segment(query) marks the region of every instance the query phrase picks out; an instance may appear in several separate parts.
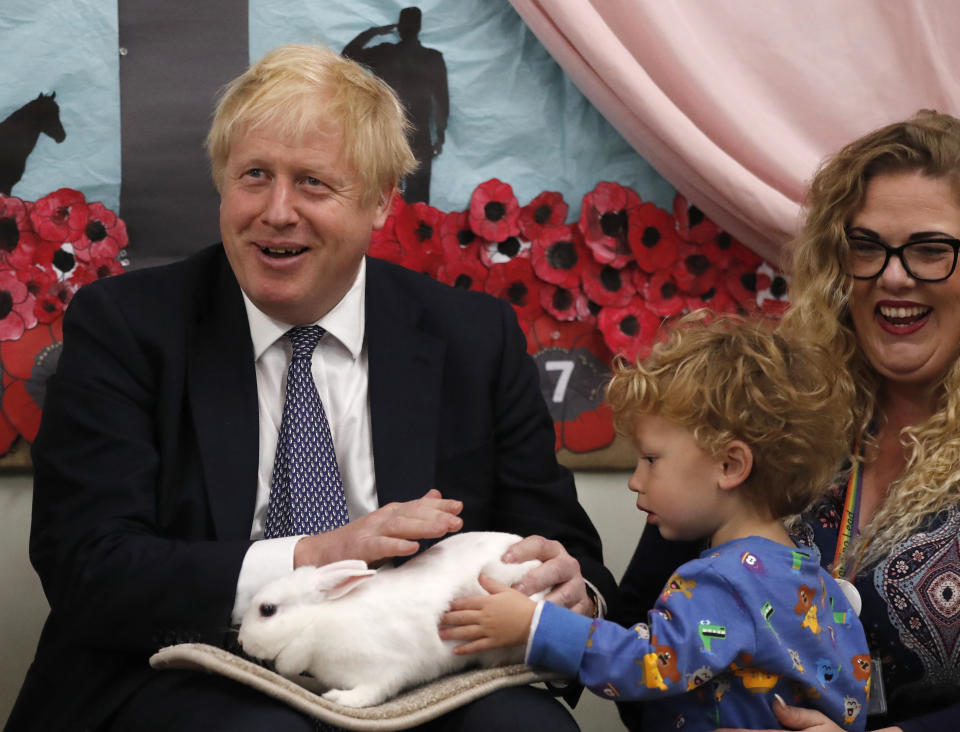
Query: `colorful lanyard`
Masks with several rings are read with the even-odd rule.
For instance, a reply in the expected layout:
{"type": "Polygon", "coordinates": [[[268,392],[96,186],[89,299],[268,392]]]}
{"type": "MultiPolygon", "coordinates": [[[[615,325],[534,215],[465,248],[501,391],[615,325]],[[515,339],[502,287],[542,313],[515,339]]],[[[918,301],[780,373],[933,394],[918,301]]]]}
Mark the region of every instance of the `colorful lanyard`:
{"type": "Polygon", "coordinates": [[[833,565],[833,577],[840,578],[844,565],[846,553],[853,539],[856,530],[862,482],[863,462],[859,444],[856,444],[853,455],[853,463],[847,485],[843,510],[840,523],[833,565]]]}

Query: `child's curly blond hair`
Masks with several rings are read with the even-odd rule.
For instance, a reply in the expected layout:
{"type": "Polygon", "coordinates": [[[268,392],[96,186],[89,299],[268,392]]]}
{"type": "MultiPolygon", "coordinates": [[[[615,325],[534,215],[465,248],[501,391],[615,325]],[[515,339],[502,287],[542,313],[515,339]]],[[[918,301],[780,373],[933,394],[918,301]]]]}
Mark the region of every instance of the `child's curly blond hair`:
{"type": "Polygon", "coordinates": [[[827,489],[847,452],[852,424],[850,397],[854,391],[832,367],[827,350],[813,344],[792,341],[762,320],[698,310],[676,322],[667,341],[656,346],[649,357],[634,366],[619,358],[606,393],[618,430],[632,438],[635,418],[653,414],[691,431],[699,446],[719,460],[731,440],[742,440],[753,452],[753,465],[750,475],[740,489],[748,500],[775,519],[799,513],[827,489]]]}

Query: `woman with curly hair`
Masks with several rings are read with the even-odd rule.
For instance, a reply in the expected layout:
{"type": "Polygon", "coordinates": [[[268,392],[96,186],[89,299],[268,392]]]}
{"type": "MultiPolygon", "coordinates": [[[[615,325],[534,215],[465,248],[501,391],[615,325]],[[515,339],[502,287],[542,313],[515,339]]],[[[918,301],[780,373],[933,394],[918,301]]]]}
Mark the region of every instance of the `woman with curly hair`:
{"type": "MultiPolygon", "coordinates": [[[[818,545],[825,565],[836,577],[850,581],[862,600],[861,617],[874,659],[868,729],[909,732],[956,729],[960,719],[960,275],[956,271],[960,238],[960,119],[923,110],[909,120],[885,126],[849,144],[825,162],[811,183],[803,229],[794,243],[790,307],[781,328],[832,350],[838,374],[851,377],[854,387],[850,462],[829,492],[804,513],[797,532],[818,545]]],[[[692,548],[665,545],[654,530],[646,531],[621,585],[626,604],[637,612],[648,602],[656,571],[650,564],[671,563],[692,548]]],[[[817,712],[777,703],[773,708],[784,729],[826,732],[840,728],[817,712]]]]}

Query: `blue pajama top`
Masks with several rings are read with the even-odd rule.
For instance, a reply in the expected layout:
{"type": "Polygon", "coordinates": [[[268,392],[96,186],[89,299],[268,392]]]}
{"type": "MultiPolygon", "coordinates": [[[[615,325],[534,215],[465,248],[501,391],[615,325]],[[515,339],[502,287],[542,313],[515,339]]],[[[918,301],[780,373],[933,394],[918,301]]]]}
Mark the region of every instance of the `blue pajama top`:
{"type": "Polygon", "coordinates": [[[819,709],[844,729],[864,730],[869,689],[870,659],[863,628],[836,582],[820,565],[820,555],[814,547],[792,548],[760,537],[748,537],[708,549],[673,573],[645,622],[628,629],[606,620],[594,620],[545,602],[529,646],[527,663],[576,676],[592,692],[614,700],[645,700],[644,730],[682,729],[686,732],[724,727],[764,729],[781,727],[770,709],[776,692],[788,703],[819,709]]]}

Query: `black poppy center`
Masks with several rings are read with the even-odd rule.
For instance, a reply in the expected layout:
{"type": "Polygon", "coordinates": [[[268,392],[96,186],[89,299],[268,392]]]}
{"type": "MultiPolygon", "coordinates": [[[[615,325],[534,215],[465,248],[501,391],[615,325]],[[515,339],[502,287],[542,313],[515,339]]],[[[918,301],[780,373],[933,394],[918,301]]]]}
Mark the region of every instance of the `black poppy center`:
{"type": "Polygon", "coordinates": [[[459,288],[469,290],[473,282],[473,278],[466,274],[459,274],[452,286],[459,288]]]}
{"type": "Polygon", "coordinates": [[[8,316],[13,309],[13,299],[11,293],[5,290],[0,290],[0,320],[2,320],[8,316]]]}
{"type": "Polygon", "coordinates": [[[657,228],[649,225],[644,231],[641,237],[642,245],[648,248],[653,248],[658,244],[661,238],[661,234],[657,228]]]}
{"type": "Polygon", "coordinates": [[[703,222],[705,217],[702,211],[694,205],[690,205],[688,208],[688,216],[689,228],[692,228],[703,222]]]}
{"type": "Polygon", "coordinates": [[[606,264],[600,272],[600,281],[605,290],[612,292],[616,292],[620,290],[621,286],[621,279],[619,270],[606,264]]]}
{"type": "Polygon", "coordinates": [[[44,312],[52,314],[58,312],[59,308],[57,306],[53,301],[45,300],[41,302],[41,307],[44,312]]]}
{"type": "Polygon", "coordinates": [[[506,208],[502,202],[498,201],[489,201],[484,208],[484,214],[486,219],[493,222],[499,221],[505,216],[506,208]]]}
{"type": "Polygon", "coordinates": [[[60,206],[52,213],[51,218],[54,222],[58,224],[62,224],[66,222],[69,216],[69,207],[65,206],[60,206]]]}
{"type": "Polygon", "coordinates": [[[729,249],[732,245],[732,237],[726,232],[719,232],[715,239],[716,246],[720,249],[725,251],[729,249]]]}
{"type": "Polygon", "coordinates": [[[420,240],[423,241],[430,239],[433,235],[433,229],[430,225],[425,222],[421,221],[417,228],[416,233],[420,240]]]}
{"type": "Polygon", "coordinates": [[[19,229],[15,219],[10,217],[0,218],[0,250],[11,252],[16,248],[19,241],[19,229]]]}
{"type": "Polygon", "coordinates": [[[573,243],[569,241],[558,241],[551,245],[546,252],[546,257],[549,264],[553,269],[569,270],[576,266],[577,262],[577,254],[573,243]]]}
{"type": "Polygon", "coordinates": [[[756,290],[757,282],[756,273],[752,272],[742,274],[740,281],[745,290],[749,292],[755,292],[756,290]]]}
{"type": "Polygon", "coordinates": [[[88,223],[85,229],[85,233],[88,239],[92,242],[101,241],[107,236],[107,230],[103,223],[95,219],[88,223]]]}
{"type": "Polygon", "coordinates": [[[602,310],[602,306],[592,300],[588,300],[587,305],[589,312],[594,316],[598,315],[601,310],[602,310]]]}
{"type": "Polygon", "coordinates": [[[625,209],[613,212],[608,212],[601,215],[600,220],[601,229],[606,236],[615,237],[623,233],[627,227],[627,215],[625,209]]]}
{"type": "Polygon", "coordinates": [[[520,241],[515,237],[511,236],[503,241],[498,243],[497,247],[499,252],[504,255],[511,258],[519,254],[521,246],[520,241]]]}
{"type": "Polygon", "coordinates": [[[73,254],[62,249],[58,249],[55,253],[52,260],[54,267],[64,273],[70,272],[75,267],[75,259],[73,254]]]}
{"type": "Polygon", "coordinates": [[[780,276],[775,276],[772,282],[770,289],[772,295],[776,298],[781,298],[787,293],[787,284],[786,279],[780,276]]]}
{"type": "Polygon", "coordinates": [[[629,337],[634,337],[639,331],[639,323],[635,315],[628,315],[619,322],[619,327],[622,332],[629,337]]]}
{"type": "Polygon", "coordinates": [[[694,254],[686,257],[685,260],[687,271],[696,277],[698,277],[706,273],[710,267],[710,261],[704,254],[694,254]]]}
{"type": "Polygon", "coordinates": [[[552,304],[555,310],[562,312],[568,309],[573,303],[573,296],[567,289],[558,287],[555,291],[552,298],[552,304]]]}
{"type": "Polygon", "coordinates": [[[506,292],[508,300],[515,305],[524,305],[528,291],[527,286],[521,282],[515,282],[510,284],[506,292]]]}
{"type": "Polygon", "coordinates": [[[475,239],[475,235],[473,231],[465,228],[466,229],[460,229],[457,233],[457,240],[460,247],[465,247],[472,243],[475,239]]]}
{"type": "Polygon", "coordinates": [[[534,219],[536,223],[541,225],[547,222],[550,218],[552,211],[552,207],[547,204],[543,204],[536,209],[534,213],[534,219]]]}
{"type": "Polygon", "coordinates": [[[662,284],[660,290],[661,296],[666,300],[673,298],[676,294],[677,290],[677,287],[675,283],[669,281],[662,284]]]}

